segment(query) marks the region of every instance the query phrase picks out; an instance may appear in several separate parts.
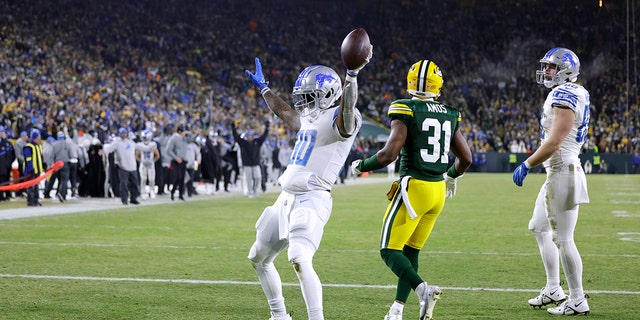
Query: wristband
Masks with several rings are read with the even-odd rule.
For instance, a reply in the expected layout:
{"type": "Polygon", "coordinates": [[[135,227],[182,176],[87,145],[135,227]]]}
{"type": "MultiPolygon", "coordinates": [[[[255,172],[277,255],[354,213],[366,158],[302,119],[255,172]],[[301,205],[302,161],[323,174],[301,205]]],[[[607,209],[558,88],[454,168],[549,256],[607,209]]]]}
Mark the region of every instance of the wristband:
{"type": "Polygon", "coordinates": [[[531,169],[532,168],[530,164],[529,165],[528,160],[525,160],[523,163],[527,169],[531,169]]]}
{"type": "Polygon", "coordinates": [[[268,86],[263,87],[260,91],[261,95],[263,95],[267,92],[271,90],[268,86]]]}
{"type": "Polygon", "coordinates": [[[352,70],[347,70],[346,72],[348,76],[356,77],[358,75],[358,71],[352,70]]]}
{"type": "Polygon", "coordinates": [[[358,168],[361,172],[365,172],[380,169],[385,167],[379,163],[377,159],[377,155],[373,156],[368,158],[364,160],[359,163],[358,168]]]}
{"type": "Polygon", "coordinates": [[[457,178],[463,175],[463,174],[457,172],[456,168],[455,170],[455,165],[453,165],[448,169],[447,173],[447,177],[448,176],[452,178],[457,178]]]}
{"type": "Polygon", "coordinates": [[[347,74],[345,78],[345,82],[356,82],[357,80],[357,79],[356,75],[352,75],[348,73],[347,74]]]}

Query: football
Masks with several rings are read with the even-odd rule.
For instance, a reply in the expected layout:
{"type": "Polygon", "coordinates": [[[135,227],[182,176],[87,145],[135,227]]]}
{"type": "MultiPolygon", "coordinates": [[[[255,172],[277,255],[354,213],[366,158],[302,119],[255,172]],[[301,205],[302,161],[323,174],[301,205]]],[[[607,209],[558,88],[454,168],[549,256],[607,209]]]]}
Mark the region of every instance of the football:
{"type": "Polygon", "coordinates": [[[357,68],[364,64],[372,47],[367,32],[361,27],[350,32],[344,39],[341,46],[341,55],[344,66],[348,69],[352,70],[357,68]]]}

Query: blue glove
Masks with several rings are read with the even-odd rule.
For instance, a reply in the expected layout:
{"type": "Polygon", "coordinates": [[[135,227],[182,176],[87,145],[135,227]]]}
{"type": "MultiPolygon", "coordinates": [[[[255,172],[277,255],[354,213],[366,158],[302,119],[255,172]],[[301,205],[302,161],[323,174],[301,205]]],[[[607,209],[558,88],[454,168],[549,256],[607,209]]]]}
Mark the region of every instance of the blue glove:
{"type": "Polygon", "coordinates": [[[524,180],[528,173],[530,169],[526,166],[524,162],[516,168],[513,173],[513,179],[514,183],[518,186],[522,186],[524,180]]]}
{"type": "Polygon", "coordinates": [[[261,64],[259,60],[256,56],[255,61],[256,66],[256,70],[255,74],[251,73],[249,70],[245,70],[245,72],[250,78],[254,84],[261,92],[261,93],[265,93],[262,91],[266,89],[268,84],[264,77],[262,70],[261,64]]]}

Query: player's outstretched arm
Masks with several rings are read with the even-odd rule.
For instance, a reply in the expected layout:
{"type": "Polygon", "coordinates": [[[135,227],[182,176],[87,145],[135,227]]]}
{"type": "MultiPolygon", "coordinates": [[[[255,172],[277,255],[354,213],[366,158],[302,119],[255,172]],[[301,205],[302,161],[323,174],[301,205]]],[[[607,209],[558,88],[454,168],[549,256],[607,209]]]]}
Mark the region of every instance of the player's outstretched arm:
{"type": "Polygon", "coordinates": [[[347,70],[345,80],[345,84],[343,88],[343,93],[336,122],[340,133],[342,137],[347,138],[356,133],[357,123],[358,119],[356,119],[355,114],[356,103],[358,98],[358,89],[357,76],[360,70],[364,68],[369,62],[373,53],[373,46],[371,46],[367,58],[363,64],[353,70],[347,70]]]}
{"type": "Polygon", "coordinates": [[[396,160],[407,138],[408,130],[405,124],[401,120],[394,119],[391,123],[391,129],[389,137],[382,149],[372,156],[363,160],[355,160],[351,165],[352,172],[355,174],[359,174],[362,172],[371,171],[383,168],[390,164],[392,162],[396,160]]]}
{"type": "Polygon", "coordinates": [[[268,82],[265,80],[261,64],[259,58],[255,57],[255,61],[256,69],[255,74],[248,70],[244,71],[260,92],[265,100],[268,106],[277,116],[283,120],[288,127],[296,132],[299,131],[301,125],[299,114],[287,103],[273,92],[271,90],[268,86],[268,82]]]}

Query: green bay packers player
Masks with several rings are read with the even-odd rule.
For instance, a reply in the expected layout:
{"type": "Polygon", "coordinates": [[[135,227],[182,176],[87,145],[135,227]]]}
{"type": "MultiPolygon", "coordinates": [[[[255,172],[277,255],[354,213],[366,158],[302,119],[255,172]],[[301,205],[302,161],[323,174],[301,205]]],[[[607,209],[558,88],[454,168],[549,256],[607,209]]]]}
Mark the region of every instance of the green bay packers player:
{"type": "Polygon", "coordinates": [[[286,312],[280,276],[272,261],[287,247],[288,259],[297,275],[307,310],[308,320],[324,320],[321,282],[312,264],[312,260],[320,244],[325,225],[330,217],[332,208],[331,190],[344,164],[362,123],[361,115],[355,106],[358,92],[357,72],[367,64],[372,54],[370,50],[369,57],[357,70],[347,70],[344,89],[339,75],[330,67],[319,65],[309,66],[300,73],[292,91],[293,107],[270,90],[264,77],[260,61],[256,58],[256,72],[245,72],[260,91],[269,108],[290,128],[297,132],[296,141],[286,169],[278,180],[283,190],[273,205],[266,207],[256,223],[256,239],[251,248],[248,256],[257,274],[271,311],[271,320],[291,320],[286,312]]]}
{"type": "Polygon", "coordinates": [[[446,198],[455,195],[456,179],[464,173],[472,161],[471,152],[464,137],[458,129],[461,118],[459,111],[438,101],[443,83],[441,71],[433,61],[421,60],[412,65],[407,76],[407,90],[412,99],[397,100],[390,105],[388,113],[391,120],[391,130],[389,138],[384,147],[374,155],[364,160],[356,160],[351,165],[355,174],[383,168],[400,156],[400,180],[394,183],[388,195],[391,201],[384,214],[381,235],[380,251],[382,259],[398,278],[395,301],[385,318],[387,320],[401,320],[403,308],[412,289],[418,294],[420,305],[420,319],[431,319],[434,306],[441,293],[439,286],[428,285],[418,274],[418,255],[428,238],[443,207],[446,198]],[[449,151],[453,151],[457,157],[453,165],[449,167],[449,151]]]}

